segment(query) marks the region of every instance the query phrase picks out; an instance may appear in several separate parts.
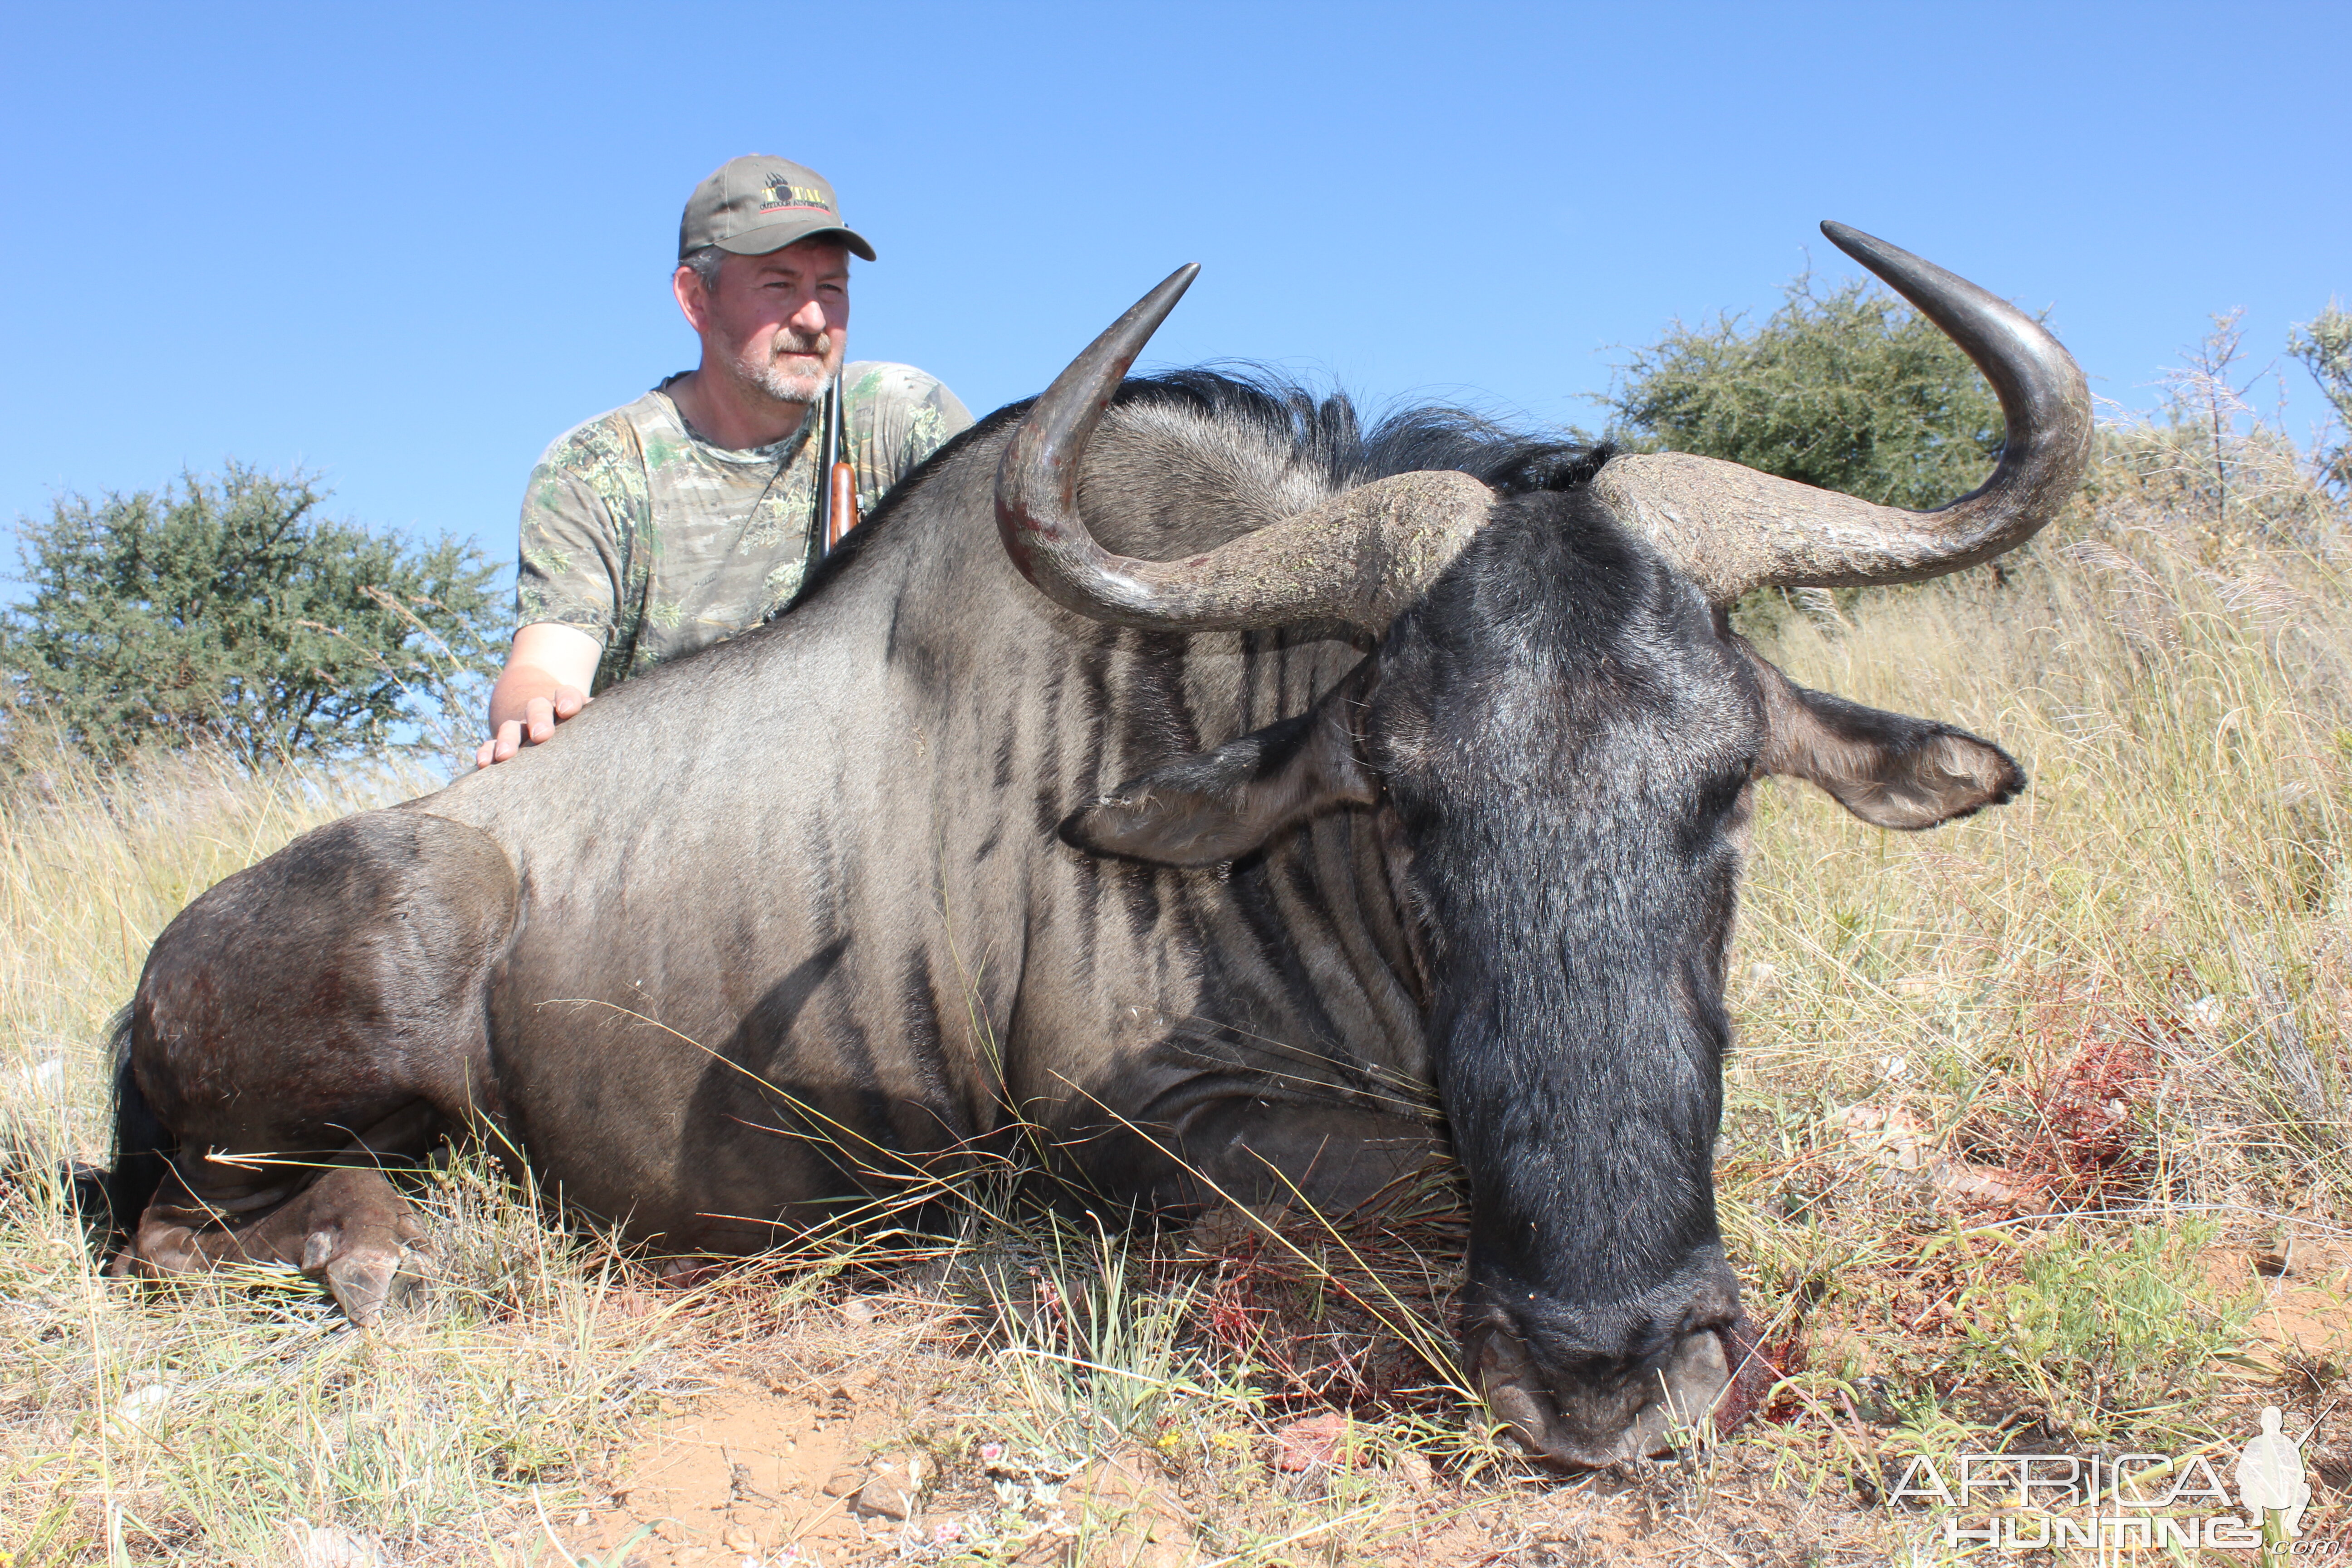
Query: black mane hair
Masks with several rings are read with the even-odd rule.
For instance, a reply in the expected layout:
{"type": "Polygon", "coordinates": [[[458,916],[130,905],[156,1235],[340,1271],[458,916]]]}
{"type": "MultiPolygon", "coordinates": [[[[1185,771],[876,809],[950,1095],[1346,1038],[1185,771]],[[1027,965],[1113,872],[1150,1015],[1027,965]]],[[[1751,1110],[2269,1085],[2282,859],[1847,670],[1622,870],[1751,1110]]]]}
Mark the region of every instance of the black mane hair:
{"type": "MultiPolygon", "coordinates": [[[[1336,489],[1407,472],[1449,470],[1467,473],[1506,496],[1574,489],[1587,484],[1614,452],[1613,446],[1519,432],[1468,409],[1433,405],[1397,410],[1366,429],[1351,399],[1339,391],[1319,396],[1303,383],[1253,366],[1239,372],[1197,367],[1125,381],[1114,399],[1118,405],[1182,407],[1213,421],[1252,426],[1276,447],[1288,446],[1297,465],[1324,475],[1336,489]]],[[[820,594],[935,469],[972,441],[984,439],[1026,416],[1034,398],[1002,406],[946,443],[895,488],[882,504],[811,573],[785,612],[820,594]]]]}
{"type": "Polygon", "coordinates": [[[1255,426],[1275,445],[1289,444],[1299,464],[1321,469],[1337,485],[1357,484],[1409,471],[1454,470],[1468,474],[1507,496],[1572,489],[1589,481],[1614,449],[1609,446],[1520,432],[1469,410],[1445,405],[1415,406],[1391,413],[1367,429],[1349,397],[1338,391],[1320,397],[1298,382],[1260,369],[1239,374],[1201,366],[1129,381],[1120,388],[1118,403],[1187,406],[1213,419],[1255,426]]]}

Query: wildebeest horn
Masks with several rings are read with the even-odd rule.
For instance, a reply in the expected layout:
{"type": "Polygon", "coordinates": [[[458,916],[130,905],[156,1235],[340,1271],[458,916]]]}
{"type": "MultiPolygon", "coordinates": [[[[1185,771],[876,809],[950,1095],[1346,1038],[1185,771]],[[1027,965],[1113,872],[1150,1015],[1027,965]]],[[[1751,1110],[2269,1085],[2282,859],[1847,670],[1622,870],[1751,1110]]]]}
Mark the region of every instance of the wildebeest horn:
{"type": "Polygon", "coordinates": [[[1823,234],[1913,303],[1963,349],[1995,387],[2008,432],[1999,465],[1983,487],[1940,509],[1922,512],[1878,505],[1755,471],[1736,463],[1682,454],[1628,455],[1606,464],[1593,484],[1622,522],[1643,534],[1719,605],[1759,586],[1852,586],[1919,581],[1989,559],[2023,542],[2051,519],[2079,480],[2091,451],[2092,415],[2085,380],[2074,360],[2040,324],[2004,300],[1941,268],[1844,225],[1824,221],[1823,234]]]}
{"type": "Polygon", "coordinates": [[[1008,443],[996,477],[995,504],[1003,547],[1022,574],[1057,604],[1098,621],[1138,626],[1206,632],[1327,620],[1381,631],[1399,610],[1420,595],[1484,521],[1494,495],[1482,482],[1458,472],[1412,473],[1366,484],[1185,561],[1156,562],[1111,554],[1093,540],[1076,504],[1080,466],[1087,446],[1126,372],[1199,270],[1188,263],[1133,306],[1069,365],[1037,400],[1008,443]]]}

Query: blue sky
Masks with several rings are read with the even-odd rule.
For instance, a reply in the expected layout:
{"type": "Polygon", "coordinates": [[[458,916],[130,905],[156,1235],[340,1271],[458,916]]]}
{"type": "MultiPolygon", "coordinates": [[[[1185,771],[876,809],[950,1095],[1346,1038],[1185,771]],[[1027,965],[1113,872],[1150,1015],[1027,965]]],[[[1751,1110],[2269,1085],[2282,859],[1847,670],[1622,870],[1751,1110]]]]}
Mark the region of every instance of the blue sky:
{"type": "MultiPolygon", "coordinates": [[[[696,180],[734,153],[778,151],[825,172],[882,258],[857,274],[852,353],[924,365],[981,411],[1037,390],[1099,327],[1181,260],[1203,261],[1203,276],[1153,346],[1161,363],[1244,358],[1338,381],[1370,405],[1442,397],[1536,421],[1591,421],[1617,350],[1723,308],[1765,311],[1800,268],[1845,274],[1816,220],[1851,221],[2050,314],[2105,396],[2138,406],[2212,311],[2243,306],[2252,364],[2276,357],[2288,325],[2352,290],[2352,121],[2331,78],[2352,55],[2352,5],[940,5],[56,6],[8,0],[0,122],[0,515],[44,514],[56,493],[147,487],[228,458],[322,474],[344,514],[421,533],[459,532],[508,557],[523,478],[551,437],[693,362],[694,345],[667,294],[678,208],[696,180]]],[[[2284,363],[2298,431],[2323,412],[2298,367],[2284,363]]]]}

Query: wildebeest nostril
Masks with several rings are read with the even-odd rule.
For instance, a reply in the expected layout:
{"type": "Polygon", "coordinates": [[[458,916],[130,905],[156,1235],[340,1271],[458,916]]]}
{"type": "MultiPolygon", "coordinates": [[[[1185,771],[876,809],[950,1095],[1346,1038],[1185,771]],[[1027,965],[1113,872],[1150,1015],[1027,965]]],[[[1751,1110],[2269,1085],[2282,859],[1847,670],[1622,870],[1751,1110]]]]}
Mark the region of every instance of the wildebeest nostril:
{"type": "Polygon", "coordinates": [[[1717,1398],[1713,1411],[1715,1431],[1719,1435],[1728,1434],[1762,1408],[1780,1373],[1763,1355],[1759,1327],[1744,1310],[1731,1323],[1716,1331],[1732,1376],[1717,1398]]]}
{"type": "Polygon", "coordinates": [[[1546,1374],[1501,1312],[1491,1311],[1474,1331],[1472,1369],[1485,1400],[1532,1455],[1563,1467],[1596,1468],[1635,1458],[1662,1457],[1696,1440],[1710,1429],[1719,1436],[1742,1420],[1759,1404],[1770,1374],[1753,1350],[1754,1327],[1746,1319],[1685,1331],[1664,1362],[1643,1367],[1604,1360],[1546,1374]]]}

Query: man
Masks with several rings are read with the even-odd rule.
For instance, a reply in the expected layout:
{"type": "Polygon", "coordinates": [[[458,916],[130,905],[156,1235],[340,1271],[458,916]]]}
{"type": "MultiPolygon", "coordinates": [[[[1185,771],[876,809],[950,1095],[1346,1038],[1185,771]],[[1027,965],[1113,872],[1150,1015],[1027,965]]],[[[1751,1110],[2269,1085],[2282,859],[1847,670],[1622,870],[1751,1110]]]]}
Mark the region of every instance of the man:
{"type": "Polygon", "coordinates": [[[832,186],[814,172],[778,157],[734,158],[697,187],[683,216],[673,293],[703,347],[698,369],[670,377],[635,402],[581,425],[551,445],[531,475],[522,510],[517,590],[519,627],[488,704],[491,737],[477,750],[479,767],[508,760],[524,744],[542,742],[602,689],[766,620],[789,603],[823,544],[817,531],[822,403],[837,372],[844,390],[843,447],[866,506],[972,420],[957,397],[937,380],[906,364],[845,363],[849,255],[876,259],[868,241],[842,224],[832,186]]]}

